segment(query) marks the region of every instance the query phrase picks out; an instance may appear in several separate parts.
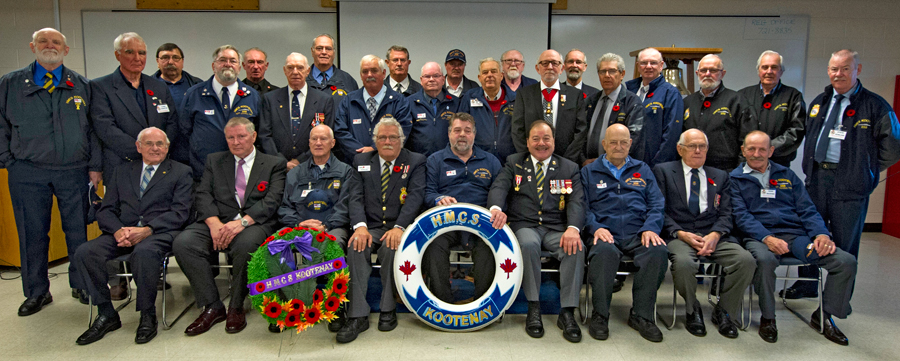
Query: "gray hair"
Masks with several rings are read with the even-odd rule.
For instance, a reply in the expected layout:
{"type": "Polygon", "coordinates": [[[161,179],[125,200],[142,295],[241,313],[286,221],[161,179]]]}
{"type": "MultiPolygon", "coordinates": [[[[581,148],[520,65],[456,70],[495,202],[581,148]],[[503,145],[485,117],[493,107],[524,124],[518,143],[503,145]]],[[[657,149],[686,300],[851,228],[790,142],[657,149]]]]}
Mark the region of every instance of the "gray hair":
{"type": "Polygon", "coordinates": [[[34,32],[32,38],[33,38],[32,42],[33,44],[37,42],[38,35],[44,32],[46,32],[50,31],[58,33],[63,39],[64,47],[67,43],[66,36],[59,31],[53,28],[43,28],[38,30],[34,32]]]}
{"type": "Polygon", "coordinates": [[[652,47],[648,47],[643,49],[639,52],[638,57],[639,59],[646,52],[655,52],[655,53],[659,58],[660,63],[661,62],[665,62],[664,61],[663,57],[660,51],[652,47]]]}
{"type": "Polygon", "coordinates": [[[400,137],[401,147],[405,142],[406,138],[401,125],[394,117],[390,116],[383,116],[379,122],[375,124],[372,137],[373,143],[377,144],[376,138],[380,133],[383,126],[394,126],[396,127],[400,137]]]}
{"type": "Polygon", "coordinates": [[[142,44],[146,45],[142,37],[140,37],[137,33],[133,32],[127,32],[117,36],[114,41],[114,48],[117,53],[122,49],[122,43],[128,42],[130,40],[138,40],[142,44]]]}
{"type": "Polygon", "coordinates": [[[450,120],[448,128],[448,133],[452,132],[453,124],[452,126],[454,120],[458,120],[470,123],[473,128],[473,135],[477,133],[477,125],[475,120],[473,116],[467,113],[463,112],[459,112],[457,113],[453,113],[450,120]]]}
{"type": "Polygon", "coordinates": [[[425,69],[430,65],[436,66],[438,70],[438,73],[442,76],[444,75],[442,71],[441,70],[441,65],[436,62],[426,62],[422,67],[420,71],[420,76],[425,74],[424,73],[425,69]]]}
{"type": "Polygon", "coordinates": [[[236,53],[238,57],[238,61],[242,63],[243,61],[243,57],[241,52],[237,50],[234,46],[230,45],[222,45],[214,50],[213,55],[213,62],[215,62],[221,53],[226,50],[232,50],[236,53]]]}
{"type": "Polygon", "coordinates": [[[164,136],[166,140],[166,144],[169,145],[170,141],[166,133],[162,130],[156,127],[151,126],[140,131],[137,137],[137,141],[140,142],[146,134],[153,130],[157,130],[163,133],[164,136]]]}
{"type": "Polygon", "coordinates": [[[499,61],[491,57],[486,57],[488,58],[481,59],[479,62],[479,67],[478,65],[479,73],[480,73],[482,65],[487,62],[493,62],[497,63],[498,67],[498,69],[501,65],[499,61]]]}
{"type": "Polygon", "coordinates": [[[829,60],[837,55],[841,53],[846,53],[847,55],[851,55],[853,58],[853,63],[854,67],[858,66],[860,63],[859,53],[851,49],[844,49],[833,52],[831,55],[831,57],[829,60]]]}
{"type": "Polygon", "coordinates": [[[759,69],[761,62],[763,58],[764,57],[768,55],[774,55],[778,57],[778,64],[782,73],[785,69],[785,68],[783,64],[783,57],[778,53],[774,51],[770,50],[765,50],[760,56],[757,61],[756,68],[759,69]]]}
{"type": "Polygon", "coordinates": [[[701,133],[704,137],[707,145],[709,144],[708,138],[705,133],[701,130],[696,128],[692,128],[682,132],[678,140],[678,145],[686,146],[685,145],[685,137],[686,133],[690,131],[695,130],[701,133]]]}
{"type": "Polygon", "coordinates": [[[299,57],[302,61],[302,62],[306,64],[307,67],[309,67],[309,65],[308,60],[306,56],[300,53],[296,52],[291,52],[286,58],[286,62],[285,60],[286,64],[289,58],[290,59],[292,57],[299,57]]]}
{"type": "Polygon", "coordinates": [[[360,64],[361,69],[364,63],[372,61],[376,61],[380,70],[385,71],[388,69],[387,65],[384,60],[380,58],[375,55],[369,54],[370,55],[366,55],[361,59],[360,64]]]}
{"type": "Polygon", "coordinates": [[[597,64],[597,69],[599,72],[602,62],[617,61],[617,69],[619,72],[623,72],[627,69],[625,69],[624,59],[619,55],[612,53],[606,53],[598,59],[597,64]]]}
{"type": "Polygon", "coordinates": [[[519,51],[515,49],[511,49],[506,51],[501,55],[501,61],[504,60],[505,60],[507,54],[508,54],[511,52],[515,52],[519,53],[519,55],[523,57],[523,62],[524,60],[524,55],[519,51]]]}
{"type": "Polygon", "coordinates": [[[239,126],[244,126],[249,134],[255,132],[255,128],[253,124],[249,119],[242,117],[233,117],[227,122],[224,128],[239,126]]]}
{"type": "Polygon", "coordinates": [[[268,56],[266,52],[261,49],[257,47],[253,47],[249,49],[247,49],[243,54],[245,58],[246,56],[246,54],[251,51],[258,51],[262,53],[263,54],[266,61],[268,60],[268,56]]]}
{"type": "Polygon", "coordinates": [[[407,58],[407,60],[410,60],[410,57],[409,52],[407,48],[399,45],[393,45],[387,50],[386,57],[388,59],[390,59],[390,53],[393,51],[402,52],[406,54],[407,58]]]}
{"type": "Polygon", "coordinates": [[[312,42],[311,48],[315,48],[315,40],[321,37],[327,37],[331,40],[332,44],[332,47],[336,47],[336,43],[335,38],[331,35],[327,33],[324,33],[320,34],[315,37],[314,38],[312,42]]]}
{"type": "Polygon", "coordinates": [[[718,55],[712,54],[708,54],[704,56],[703,56],[700,61],[702,61],[708,58],[714,58],[718,61],[720,65],[720,69],[718,70],[723,70],[725,69],[724,62],[718,55]]]}

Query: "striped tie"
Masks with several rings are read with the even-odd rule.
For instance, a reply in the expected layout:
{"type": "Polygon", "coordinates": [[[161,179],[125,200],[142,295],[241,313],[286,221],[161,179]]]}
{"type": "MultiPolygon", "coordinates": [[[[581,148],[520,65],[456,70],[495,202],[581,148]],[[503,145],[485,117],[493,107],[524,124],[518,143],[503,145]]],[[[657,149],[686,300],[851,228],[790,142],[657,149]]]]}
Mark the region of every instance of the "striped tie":
{"type": "Polygon", "coordinates": [[[53,75],[50,73],[46,73],[45,78],[44,76],[45,80],[43,87],[45,90],[46,88],[49,93],[51,93],[55,90],[55,86],[53,84],[53,75]]]}
{"type": "Polygon", "coordinates": [[[142,175],[140,186],[140,193],[141,197],[142,197],[146,188],[149,183],[151,177],[154,170],[153,166],[148,165],[145,169],[142,175]]]}
{"type": "Polygon", "coordinates": [[[539,202],[542,209],[543,201],[543,189],[544,181],[543,162],[537,162],[537,168],[536,172],[537,182],[538,186],[537,187],[539,202]]]}
{"type": "Polygon", "coordinates": [[[391,162],[385,162],[381,177],[382,202],[384,203],[386,199],[386,193],[388,186],[389,175],[390,175],[391,162]]]}

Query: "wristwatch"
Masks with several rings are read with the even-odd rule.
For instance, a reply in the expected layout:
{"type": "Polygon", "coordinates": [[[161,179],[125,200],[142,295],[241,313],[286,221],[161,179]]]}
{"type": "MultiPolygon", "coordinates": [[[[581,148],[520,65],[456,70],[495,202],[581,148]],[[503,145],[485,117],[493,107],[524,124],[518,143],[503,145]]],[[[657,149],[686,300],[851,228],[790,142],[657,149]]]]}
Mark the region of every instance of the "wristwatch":
{"type": "Polygon", "coordinates": [[[243,227],[247,227],[249,226],[249,222],[244,218],[241,218],[240,221],[241,226],[243,227]]]}

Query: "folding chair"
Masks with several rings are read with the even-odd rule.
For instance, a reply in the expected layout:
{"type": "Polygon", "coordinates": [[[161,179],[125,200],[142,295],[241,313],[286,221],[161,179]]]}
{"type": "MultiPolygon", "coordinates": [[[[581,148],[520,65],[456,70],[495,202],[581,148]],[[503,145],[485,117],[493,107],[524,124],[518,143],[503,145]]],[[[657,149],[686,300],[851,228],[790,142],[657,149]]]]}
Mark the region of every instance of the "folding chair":
{"type": "MultiPolygon", "coordinates": [[[[785,276],[776,276],[776,282],[780,279],[783,283],[783,289],[787,289],[787,281],[810,281],[817,282],[817,301],[819,310],[823,310],[823,273],[821,267],[816,267],[817,273],[817,277],[791,277],[790,274],[793,267],[810,266],[814,264],[804,262],[792,256],[782,256],[779,260],[779,267],[786,267],[785,276]]],[[[742,318],[743,330],[747,329],[752,319],[753,297],[755,292],[753,284],[749,288],[750,295],[746,321],[742,318]]],[[[781,294],[781,300],[786,309],[808,324],[810,322],[805,317],[790,307],[782,292],[781,294]]],[[[820,333],[824,333],[824,312],[819,312],[820,322],[820,333]]]]}
{"type": "MultiPolygon", "coordinates": [[[[709,278],[713,278],[713,284],[717,283],[715,295],[716,299],[715,303],[712,299],[713,295],[711,285],[707,292],[707,299],[709,304],[714,307],[716,306],[719,300],[719,293],[724,282],[724,275],[723,268],[716,263],[709,260],[704,257],[700,257],[699,260],[700,268],[704,271],[698,271],[696,277],[705,279],[709,278]],[[711,274],[705,271],[711,267],[713,268],[711,274]]],[[[679,296],[674,284],[674,273],[673,275],[673,290],[672,319],[672,323],[666,323],[665,319],[660,316],[660,319],[667,329],[671,330],[675,325],[677,318],[677,305],[679,296]]]]}
{"type": "MultiPolygon", "coordinates": [[[[588,324],[592,311],[592,291],[589,279],[589,272],[585,271],[585,296],[581,298],[579,310],[583,324],[588,324]]],[[[633,257],[623,254],[619,265],[619,269],[616,273],[616,275],[630,275],[635,273],[627,270],[627,266],[634,263],[633,257]]],[[[654,304],[654,323],[656,323],[658,318],[661,318],[658,312],[656,304],[654,304]]],[[[588,265],[586,262],[586,269],[588,269],[588,265]]]]}

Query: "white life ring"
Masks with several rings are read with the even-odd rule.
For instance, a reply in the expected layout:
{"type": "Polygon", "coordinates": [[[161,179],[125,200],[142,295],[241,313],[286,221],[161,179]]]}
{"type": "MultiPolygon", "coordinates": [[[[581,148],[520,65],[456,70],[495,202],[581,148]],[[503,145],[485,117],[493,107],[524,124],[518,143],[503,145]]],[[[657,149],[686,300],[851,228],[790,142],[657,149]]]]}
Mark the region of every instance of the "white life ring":
{"type": "Polygon", "coordinates": [[[500,317],[513,303],[520,290],[522,275],[522,260],[521,251],[513,232],[506,224],[501,230],[493,229],[490,220],[490,211],[482,207],[466,203],[458,203],[447,206],[435,207],[422,214],[404,232],[394,260],[394,273],[395,283],[401,297],[406,305],[420,320],[438,329],[457,332],[472,331],[485,327],[500,317]],[[437,236],[450,231],[467,231],[478,236],[487,243],[494,255],[495,269],[493,282],[488,291],[476,300],[467,304],[459,305],[443,302],[432,294],[425,284],[421,269],[423,255],[426,248],[437,236]]]}

